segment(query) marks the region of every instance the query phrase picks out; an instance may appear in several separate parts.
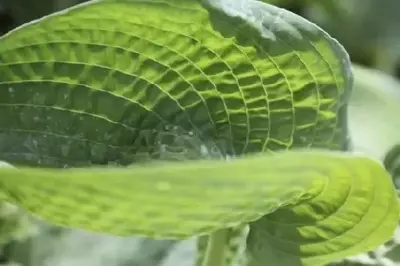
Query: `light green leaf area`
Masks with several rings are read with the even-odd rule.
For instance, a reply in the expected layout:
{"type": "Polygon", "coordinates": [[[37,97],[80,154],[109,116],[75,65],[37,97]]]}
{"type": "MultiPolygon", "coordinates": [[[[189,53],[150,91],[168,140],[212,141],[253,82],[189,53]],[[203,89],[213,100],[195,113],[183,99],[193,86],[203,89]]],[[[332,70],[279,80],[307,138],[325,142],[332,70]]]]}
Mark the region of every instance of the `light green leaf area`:
{"type": "Polygon", "coordinates": [[[237,226],[243,223],[252,221],[248,243],[250,251],[261,261],[266,260],[272,265],[289,265],[301,260],[302,265],[315,265],[372,248],[391,237],[398,222],[398,203],[390,178],[384,169],[374,160],[343,153],[310,151],[288,151],[274,154],[251,156],[233,161],[203,161],[180,163],[157,163],[141,167],[92,169],[0,169],[2,190],[6,192],[10,201],[39,216],[56,224],[119,235],[144,235],[156,237],[172,237],[183,238],[212,232],[218,229],[237,226]]]}
{"type": "Polygon", "coordinates": [[[354,65],[353,70],[355,74],[355,83],[349,103],[349,128],[352,139],[353,149],[359,151],[363,152],[382,161],[387,152],[394,146],[400,144],[400,136],[399,132],[400,126],[400,119],[398,115],[400,112],[400,83],[394,78],[381,72],[360,66],[354,65]]]}
{"type": "Polygon", "coordinates": [[[205,2],[184,0],[106,0],[89,2],[23,26],[0,38],[0,159],[22,167],[18,169],[0,169],[0,187],[9,201],[45,220],[59,225],[125,236],[136,235],[182,238],[210,233],[216,230],[252,222],[248,241],[250,253],[261,263],[265,260],[272,265],[283,265],[276,258],[284,257],[283,262],[313,265],[374,248],[392,236],[398,217],[398,205],[390,179],[384,169],[373,160],[352,155],[318,151],[291,151],[260,155],[246,154],[300,148],[320,148],[342,150],[347,148],[346,106],[352,82],[349,59],[343,48],[315,25],[285,10],[251,0],[224,0],[205,2]],[[182,162],[152,162],[145,164],[140,162],[156,159],[178,160],[182,162]],[[112,164],[132,167],[100,167],[112,164]],[[215,158],[236,157],[228,161],[215,158]],[[192,162],[182,160],[211,159],[192,162]],[[63,167],[73,169],[45,169],[63,167]],[[277,228],[273,235],[269,228],[277,228]]]}
{"type": "MultiPolygon", "coordinates": [[[[273,262],[272,265],[323,265],[340,257],[345,257],[351,254],[356,254],[358,250],[370,250],[375,244],[383,242],[394,235],[392,230],[396,227],[398,220],[398,201],[390,181],[390,177],[383,173],[382,169],[367,159],[354,157],[350,160],[342,158],[324,162],[322,168],[331,167],[339,171],[331,174],[325,170],[321,170],[322,175],[331,176],[320,194],[312,199],[276,211],[250,224],[250,233],[248,239],[249,248],[257,258],[262,258],[266,261],[273,262]],[[365,232],[373,232],[380,226],[382,231],[370,234],[365,232]],[[376,214],[380,212],[387,212],[387,217],[376,214]],[[391,220],[385,226],[386,219],[391,220]],[[386,200],[379,199],[382,195],[386,200]],[[379,202],[376,206],[373,201],[379,202]],[[387,199],[390,203],[385,203],[387,199]]],[[[307,176],[314,176],[318,178],[318,173],[307,172],[307,176]]]]}

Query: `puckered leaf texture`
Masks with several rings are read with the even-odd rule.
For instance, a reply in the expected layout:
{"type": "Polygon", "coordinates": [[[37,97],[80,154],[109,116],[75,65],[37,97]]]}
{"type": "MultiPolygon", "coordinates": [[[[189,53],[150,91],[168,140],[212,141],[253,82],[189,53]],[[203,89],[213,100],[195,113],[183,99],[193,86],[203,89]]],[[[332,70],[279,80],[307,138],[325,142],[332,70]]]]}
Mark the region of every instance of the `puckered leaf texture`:
{"type": "Polygon", "coordinates": [[[25,25],[0,38],[0,159],[22,166],[18,169],[0,169],[0,186],[8,200],[41,218],[59,225],[119,235],[140,235],[181,238],[204,234],[250,222],[248,249],[257,262],[272,265],[317,265],[373,248],[392,236],[398,218],[398,204],[389,176],[379,164],[371,159],[335,152],[312,151],[308,148],[347,149],[346,105],[352,84],[352,77],[348,55],[342,47],[317,26],[287,11],[252,0],[187,1],[179,0],[106,0],[89,2],[25,25]],[[143,164],[143,159],[179,160],[185,162],[143,164]],[[294,149],[294,151],[257,155],[252,153],[294,149]],[[190,162],[186,160],[211,157],[215,159],[190,162]],[[100,167],[109,164],[119,165],[114,167],[100,167]]]}

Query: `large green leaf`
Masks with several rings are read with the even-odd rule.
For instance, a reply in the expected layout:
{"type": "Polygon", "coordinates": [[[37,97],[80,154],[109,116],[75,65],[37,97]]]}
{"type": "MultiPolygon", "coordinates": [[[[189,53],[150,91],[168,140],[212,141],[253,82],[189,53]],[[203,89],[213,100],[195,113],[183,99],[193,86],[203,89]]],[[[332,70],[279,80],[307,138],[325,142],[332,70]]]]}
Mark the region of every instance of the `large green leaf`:
{"type": "Polygon", "coordinates": [[[1,38],[0,50],[1,58],[1,107],[0,126],[3,130],[2,138],[1,159],[16,163],[50,165],[75,165],[112,162],[132,163],[131,155],[140,151],[155,153],[159,148],[158,141],[161,135],[170,128],[179,127],[182,131],[195,133],[205,142],[231,154],[312,146],[338,148],[342,146],[344,116],[336,116],[351,86],[351,73],[346,54],[340,46],[314,25],[284,10],[253,1],[245,1],[229,7],[229,1],[216,1],[213,7],[204,8],[196,1],[176,1],[96,1],[32,23],[1,38]]]}
{"type": "Polygon", "coordinates": [[[175,0],[106,0],[90,2],[25,25],[0,38],[0,159],[22,165],[20,169],[0,169],[0,187],[7,195],[7,199],[35,215],[58,225],[120,235],[143,235],[159,237],[186,237],[210,233],[216,230],[252,222],[247,245],[257,261],[267,260],[271,265],[294,264],[314,265],[373,248],[391,236],[397,222],[398,206],[392,185],[385,170],[372,160],[356,156],[317,151],[295,151],[246,157],[242,154],[300,148],[347,149],[346,104],[352,83],[348,56],[341,46],[315,25],[287,11],[252,0],[224,0],[207,2],[175,0]],[[147,159],[175,159],[180,160],[236,156],[229,162],[218,160],[206,160],[195,162],[140,164],[147,159]],[[65,167],[74,169],[42,169],[24,168],[28,165],[38,167],[65,167]],[[127,168],[98,167],[105,164],[133,165],[127,168]],[[290,219],[291,224],[283,223],[281,219],[290,219]]]}
{"type": "Polygon", "coordinates": [[[336,258],[372,248],[391,237],[398,220],[398,205],[391,181],[383,168],[372,160],[351,155],[322,152],[281,152],[275,155],[253,156],[230,162],[196,161],[198,162],[156,164],[146,167],[94,169],[49,170],[37,169],[0,169],[2,188],[7,194],[10,201],[43,218],[56,224],[121,235],[144,235],[162,237],[186,237],[208,233],[221,228],[232,227],[264,217],[259,221],[252,223],[248,243],[256,256],[264,258],[272,263],[285,262],[292,263],[302,258],[305,265],[318,265],[336,258]]]}
{"type": "MultiPolygon", "coordinates": [[[[262,257],[267,261],[273,261],[277,265],[322,265],[339,257],[344,257],[351,253],[355,254],[359,249],[358,245],[367,245],[370,240],[374,241],[375,236],[356,237],[363,235],[358,232],[371,229],[384,221],[374,215],[376,210],[365,211],[369,208],[376,209],[369,201],[385,191],[393,196],[393,210],[389,212],[393,215],[394,223],[390,226],[396,226],[397,199],[393,193],[393,186],[388,184],[386,188],[377,188],[376,193],[368,196],[369,186],[379,186],[388,181],[388,177],[380,177],[372,172],[369,167],[357,166],[348,161],[343,163],[347,173],[332,175],[334,177],[324,189],[325,193],[313,199],[288,208],[280,209],[273,213],[252,224],[248,241],[250,248],[256,250],[257,257],[262,257]],[[370,180],[351,180],[352,185],[346,192],[342,189],[347,186],[343,179],[344,175],[348,175],[352,177],[359,176],[366,178],[370,175],[370,180]],[[302,258],[301,264],[297,259],[302,258]],[[355,219],[361,223],[354,223],[355,219]],[[365,224],[361,221],[365,219],[365,224]]],[[[331,163],[326,162],[323,166],[327,166],[331,163]]],[[[386,208],[384,203],[379,208],[386,208]]],[[[309,171],[308,175],[312,175],[309,171]]]]}

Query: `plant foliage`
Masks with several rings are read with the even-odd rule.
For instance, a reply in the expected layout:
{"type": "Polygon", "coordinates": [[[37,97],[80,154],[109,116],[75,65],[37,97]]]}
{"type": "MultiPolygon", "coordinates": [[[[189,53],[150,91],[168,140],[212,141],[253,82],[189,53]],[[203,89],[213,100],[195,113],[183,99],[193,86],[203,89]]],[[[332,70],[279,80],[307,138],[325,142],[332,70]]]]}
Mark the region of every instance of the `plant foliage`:
{"type": "MultiPolygon", "coordinates": [[[[0,168],[0,188],[8,201],[52,224],[123,236],[145,235],[150,237],[177,238],[211,235],[209,243],[214,243],[213,237],[227,229],[249,223],[247,249],[255,264],[284,265],[319,265],[372,249],[391,238],[399,220],[399,204],[389,174],[376,160],[348,153],[349,135],[347,125],[347,108],[353,80],[349,58],[342,46],[316,25],[294,14],[274,6],[251,0],[196,1],[192,0],[104,0],[88,2],[19,27],[0,38],[0,159],[17,165],[18,169],[0,168]]],[[[203,266],[215,265],[206,251],[203,266]]]]}

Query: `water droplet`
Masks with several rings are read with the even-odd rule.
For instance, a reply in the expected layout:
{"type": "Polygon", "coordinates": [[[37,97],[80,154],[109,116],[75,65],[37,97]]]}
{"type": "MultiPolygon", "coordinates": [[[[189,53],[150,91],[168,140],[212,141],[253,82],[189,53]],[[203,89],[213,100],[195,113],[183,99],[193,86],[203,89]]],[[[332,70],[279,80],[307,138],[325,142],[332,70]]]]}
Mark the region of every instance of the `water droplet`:
{"type": "Polygon", "coordinates": [[[113,135],[109,133],[105,133],[104,136],[104,140],[107,141],[112,140],[114,136],[113,135]]]}
{"type": "Polygon", "coordinates": [[[30,135],[25,141],[23,145],[31,152],[35,154],[37,154],[38,148],[38,144],[37,140],[33,139],[30,135]]]}
{"type": "Polygon", "coordinates": [[[67,157],[69,153],[70,149],[70,146],[68,145],[62,145],[61,148],[61,152],[64,157],[67,157]]]}
{"type": "Polygon", "coordinates": [[[100,160],[98,161],[104,160],[105,156],[106,158],[107,150],[107,146],[103,144],[99,143],[95,144],[94,144],[91,149],[91,156],[94,161],[100,160]]]}
{"type": "Polygon", "coordinates": [[[46,99],[46,95],[45,95],[41,93],[35,93],[33,97],[31,99],[31,103],[41,105],[45,104],[46,99]]]}
{"type": "Polygon", "coordinates": [[[38,145],[38,141],[35,139],[34,140],[33,138],[32,143],[37,149],[38,145]]]}
{"type": "Polygon", "coordinates": [[[167,145],[163,144],[161,144],[160,147],[160,152],[165,152],[167,149],[167,145]]]}
{"type": "Polygon", "coordinates": [[[209,153],[207,147],[205,145],[201,145],[200,148],[200,152],[202,156],[206,156],[210,154],[209,153]]]}
{"type": "Polygon", "coordinates": [[[220,150],[215,146],[214,145],[211,149],[211,152],[213,155],[220,154],[220,150]]]}

